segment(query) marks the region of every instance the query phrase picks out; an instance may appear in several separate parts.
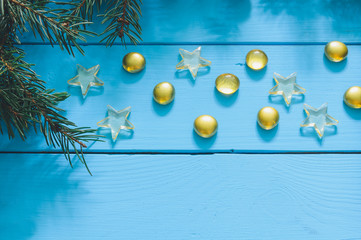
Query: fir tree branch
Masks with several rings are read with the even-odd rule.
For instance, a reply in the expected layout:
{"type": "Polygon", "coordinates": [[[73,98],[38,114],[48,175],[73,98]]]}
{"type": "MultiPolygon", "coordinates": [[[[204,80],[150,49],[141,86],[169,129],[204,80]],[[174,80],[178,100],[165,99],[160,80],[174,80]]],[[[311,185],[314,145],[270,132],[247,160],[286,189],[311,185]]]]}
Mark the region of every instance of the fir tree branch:
{"type": "MultiPolygon", "coordinates": [[[[91,21],[92,20],[93,12],[94,5],[96,5],[98,10],[99,10],[103,0],[81,0],[81,2],[74,2],[74,7],[70,15],[73,16],[80,16],[84,19],[86,19],[89,21],[91,21]]],[[[77,1],[79,0],[75,0],[73,1],[77,1]]]]}
{"type": "Polygon", "coordinates": [[[13,45],[13,38],[16,36],[12,27],[11,20],[2,18],[0,20],[0,30],[8,33],[1,39],[0,52],[0,130],[3,134],[3,123],[8,131],[9,138],[14,138],[16,130],[24,141],[27,137],[27,133],[32,125],[35,130],[39,129],[44,136],[47,144],[56,147],[60,147],[64,153],[65,157],[72,167],[71,155],[70,148],[73,148],[74,152],[86,167],[90,174],[91,174],[84,158],[83,149],[87,147],[85,143],[92,141],[100,141],[101,136],[95,134],[96,130],[94,129],[76,127],[75,123],[71,122],[67,118],[60,114],[64,110],[56,106],[70,95],[67,92],[55,93],[53,89],[46,89],[44,81],[40,80],[36,74],[31,68],[32,65],[24,61],[24,52],[13,45]]]}
{"type": "Polygon", "coordinates": [[[10,50],[14,53],[18,53],[20,55],[10,54],[5,54],[2,48],[0,51],[2,64],[0,68],[2,89],[0,91],[0,118],[6,125],[8,132],[10,138],[16,137],[12,127],[15,127],[21,138],[25,141],[27,131],[32,124],[35,129],[39,127],[45,138],[48,145],[62,148],[66,158],[72,166],[69,146],[71,146],[78,157],[86,166],[89,171],[84,158],[82,149],[87,147],[85,142],[94,141],[99,141],[99,135],[95,135],[96,129],[81,128],[77,128],[75,124],[63,116],[58,113],[64,110],[57,107],[58,103],[66,99],[70,95],[67,93],[53,93],[53,90],[46,89],[42,82],[31,69],[31,65],[23,61],[23,52],[19,49],[10,50]],[[80,150],[78,150],[76,144],[80,145],[80,150]],[[4,111],[7,107],[9,111],[4,111]],[[74,128],[67,127],[72,125],[74,128]]]}
{"type": "Polygon", "coordinates": [[[79,15],[80,11],[84,5],[87,1],[88,0],[82,0],[82,2],[77,6],[75,8],[70,15],[72,16],[77,15],[79,15]]]}
{"type": "Polygon", "coordinates": [[[112,45],[118,36],[120,38],[123,45],[126,45],[126,35],[133,44],[137,44],[141,38],[141,27],[139,21],[141,13],[140,4],[142,3],[141,0],[110,0],[108,3],[108,7],[105,14],[99,15],[103,17],[102,25],[106,22],[110,21],[109,25],[104,31],[101,35],[108,34],[100,41],[105,41],[108,47],[112,45]]]}
{"type": "MultiPolygon", "coordinates": [[[[87,148],[85,142],[100,141],[99,137],[104,137],[95,134],[96,130],[78,127],[61,114],[64,110],[56,106],[70,95],[65,92],[57,93],[45,87],[45,82],[38,78],[35,72],[31,69],[32,65],[24,61],[24,52],[13,44],[20,44],[17,34],[27,32],[29,27],[35,36],[40,36],[43,41],[48,40],[51,45],[57,44],[63,49],[74,55],[73,47],[77,48],[83,55],[84,52],[76,40],[85,41],[84,35],[97,35],[85,29],[92,19],[94,5],[99,9],[104,0],[71,0],[67,2],[44,0],[0,0],[0,133],[6,128],[9,138],[15,138],[16,131],[24,141],[26,139],[28,131],[32,126],[36,132],[39,128],[48,145],[61,148],[66,158],[72,167],[71,154],[71,148],[90,173],[83,154],[83,148],[87,148]],[[52,5],[51,9],[48,5],[52,5]]],[[[118,36],[121,40],[122,44],[126,45],[126,37],[135,45],[141,40],[141,28],[139,22],[141,0],[107,0],[108,6],[104,14],[102,23],[110,22],[102,34],[108,34],[102,39],[110,47],[118,36]]]]}
{"type": "Polygon", "coordinates": [[[34,35],[38,34],[44,42],[46,38],[51,44],[58,43],[61,49],[65,49],[70,53],[74,55],[72,48],[74,45],[83,55],[84,52],[77,42],[77,40],[85,41],[85,37],[82,35],[88,35],[92,36],[96,34],[85,29],[81,29],[80,25],[90,24],[91,22],[86,21],[75,13],[81,9],[80,3],[74,10],[64,8],[60,9],[46,7],[48,4],[63,5],[67,5],[72,4],[68,2],[56,2],[47,0],[31,2],[26,0],[2,0],[6,2],[4,6],[5,12],[7,11],[12,19],[12,21],[17,27],[18,31],[22,32],[27,31],[26,24],[29,25],[34,35]]]}

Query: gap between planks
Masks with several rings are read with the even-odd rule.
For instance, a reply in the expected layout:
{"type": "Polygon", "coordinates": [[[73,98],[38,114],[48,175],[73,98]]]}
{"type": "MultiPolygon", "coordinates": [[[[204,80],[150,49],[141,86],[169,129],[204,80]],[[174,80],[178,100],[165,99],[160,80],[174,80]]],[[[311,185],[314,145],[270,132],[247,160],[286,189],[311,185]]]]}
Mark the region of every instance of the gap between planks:
{"type": "MultiPolygon", "coordinates": [[[[325,45],[329,42],[224,42],[220,43],[216,42],[142,42],[135,45],[142,46],[159,46],[163,45],[167,46],[182,45],[205,45],[234,46],[255,45],[278,46],[296,46],[319,45],[325,45]]],[[[53,44],[46,42],[24,42],[20,44],[15,44],[18,46],[25,45],[29,46],[30,45],[34,45],[57,46],[60,44],[53,44]]],[[[95,43],[77,43],[81,46],[105,46],[105,43],[93,42],[95,43]]],[[[347,45],[361,45],[361,42],[343,42],[347,45]]],[[[113,46],[122,46],[122,43],[114,43],[113,46]]],[[[131,43],[126,43],[126,45],[133,46],[136,44],[131,43]]],[[[71,46],[75,46],[72,43],[71,46]]]]}
{"type": "MultiPolygon", "coordinates": [[[[103,154],[108,155],[211,155],[215,154],[244,155],[288,155],[292,154],[293,155],[318,155],[325,154],[323,155],[329,154],[327,155],[334,154],[343,154],[347,155],[356,154],[361,154],[361,151],[299,151],[266,151],[262,150],[258,151],[237,151],[233,150],[225,151],[174,151],[168,150],[166,151],[128,151],[116,152],[106,151],[88,152],[84,152],[84,155],[99,155],[103,154]]],[[[63,152],[55,151],[25,151],[21,152],[13,151],[1,151],[0,154],[60,154],[64,154],[63,152]]],[[[70,151],[69,154],[75,154],[75,151],[70,151]]]]}

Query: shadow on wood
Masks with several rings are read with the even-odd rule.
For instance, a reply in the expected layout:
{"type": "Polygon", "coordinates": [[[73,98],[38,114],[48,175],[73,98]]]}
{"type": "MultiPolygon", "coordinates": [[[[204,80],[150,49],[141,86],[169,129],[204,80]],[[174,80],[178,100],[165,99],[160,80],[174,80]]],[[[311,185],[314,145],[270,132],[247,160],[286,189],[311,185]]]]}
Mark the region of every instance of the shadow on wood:
{"type": "MultiPolygon", "coordinates": [[[[347,58],[340,62],[333,62],[328,59],[324,53],[323,58],[323,60],[324,64],[328,70],[332,71],[330,72],[335,72],[335,73],[343,71],[347,65],[347,58]]],[[[338,80],[344,80],[342,79],[335,79],[338,80]]]]}
{"type": "Polygon", "coordinates": [[[226,95],[219,92],[215,86],[214,91],[214,95],[217,101],[221,105],[225,107],[229,107],[233,105],[236,101],[239,93],[239,90],[238,90],[234,93],[230,95],[226,95]]]}
{"type": "Polygon", "coordinates": [[[210,138],[206,138],[200,137],[193,129],[192,131],[193,135],[193,139],[197,146],[200,148],[205,150],[211,148],[215,141],[216,141],[217,135],[219,133],[217,133],[213,136],[210,138]]]}
{"type": "MultiPolygon", "coordinates": [[[[60,201],[65,197],[71,195],[76,196],[80,187],[77,182],[69,179],[70,174],[74,171],[69,166],[61,167],[56,161],[59,155],[47,155],[43,154],[37,155],[18,154],[13,156],[13,159],[5,158],[0,154],[0,173],[1,177],[0,186],[0,232],[3,239],[28,239],[37,231],[38,213],[46,211],[56,211],[53,207],[54,201],[60,201]]],[[[72,208],[61,209],[71,214],[72,208]]]]}

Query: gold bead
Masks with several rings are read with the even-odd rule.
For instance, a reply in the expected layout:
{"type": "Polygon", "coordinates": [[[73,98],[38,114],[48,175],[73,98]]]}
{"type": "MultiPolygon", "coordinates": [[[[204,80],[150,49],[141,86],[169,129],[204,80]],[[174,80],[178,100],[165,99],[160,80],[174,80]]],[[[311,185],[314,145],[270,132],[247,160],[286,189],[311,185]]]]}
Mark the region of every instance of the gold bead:
{"type": "Polygon", "coordinates": [[[266,130],[269,130],[273,128],[278,124],[279,118],[279,114],[277,110],[275,108],[271,107],[263,107],[258,113],[257,119],[259,126],[266,130]]]}
{"type": "Polygon", "coordinates": [[[328,59],[333,62],[339,62],[343,60],[347,57],[348,52],[348,48],[347,47],[344,43],[337,41],[330,41],[325,47],[325,54],[328,59]]]}
{"type": "Polygon", "coordinates": [[[200,136],[204,138],[209,138],[211,137],[217,132],[218,124],[215,118],[209,115],[202,115],[198,117],[197,117],[194,122],[194,129],[196,133],[200,136]]]}
{"type": "Polygon", "coordinates": [[[344,100],[345,104],[352,108],[357,108],[355,109],[361,108],[361,87],[357,86],[352,86],[354,87],[351,87],[345,92],[344,96],[344,100]]]}
{"type": "Polygon", "coordinates": [[[127,54],[126,54],[123,59],[123,67],[127,72],[131,73],[135,73],[139,72],[143,70],[146,64],[146,61],[143,55],[139,53],[135,52],[131,52],[127,54]]]}
{"type": "Polygon", "coordinates": [[[238,90],[240,83],[238,77],[233,74],[227,73],[226,73],[218,76],[215,83],[217,90],[223,94],[230,95],[228,94],[232,94],[238,90]]]}
{"type": "Polygon", "coordinates": [[[248,67],[254,70],[260,70],[264,68],[267,65],[268,59],[267,55],[262,50],[256,49],[252,49],[254,50],[249,51],[246,57],[246,63],[248,67]]]}
{"type": "Polygon", "coordinates": [[[166,105],[173,101],[175,96],[175,90],[172,84],[168,82],[161,82],[156,85],[153,90],[153,97],[156,102],[162,105],[166,105]]]}

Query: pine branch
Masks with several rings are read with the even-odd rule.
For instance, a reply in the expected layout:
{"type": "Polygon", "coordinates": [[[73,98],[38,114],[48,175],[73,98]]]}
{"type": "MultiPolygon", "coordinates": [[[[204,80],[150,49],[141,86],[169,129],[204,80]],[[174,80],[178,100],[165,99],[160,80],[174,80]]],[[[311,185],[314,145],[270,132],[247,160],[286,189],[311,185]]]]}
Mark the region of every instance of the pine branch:
{"type": "MultiPolygon", "coordinates": [[[[86,19],[89,21],[93,20],[92,19],[94,6],[95,4],[98,10],[99,10],[103,0],[81,0],[81,2],[76,2],[79,0],[74,0],[74,8],[71,9],[71,14],[69,15],[76,16],[80,16],[84,19],[86,19]]],[[[85,24],[84,27],[86,26],[85,24]]]]}
{"type": "MultiPolygon", "coordinates": [[[[14,138],[16,131],[24,141],[26,139],[28,130],[33,127],[35,131],[39,130],[43,134],[47,144],[56,147],[60,147],[72,167],[70,149],[72,148],[82,163],[83,162],[90,173],[83,155],[83,148],[87,148],[85,143],[92,141],[102,141],[98,138],[103,136],[95,135],[96,130],[87,128],[79,128],[60,113],[64,110],[56,106],[70,95],[65,92],[57,93],[45,87],[45,82],[39,79],[35,72],[31,69],[32,65],[24,61],[24,52],[13,44],[20,44],[17,34],[27,32],[29,27],[35,36],[40,36],[43,41],[48,40],[52,46],[57,44],[63,49],[74,55],[72,47],[76,47],[84,55],[84,51],[76,41],[85,41],[84,35],[97,35],[85,29],[92,19],[94,6],[99,9],[104,0],[71,0],[67,2],[44,0],[0,0],[0,133],[7,129],[9,138],[14,138]]],[[[133,44],[137,44],[141,38],[141,29],[139,22],[141,0],[109,0],[105,14],[99,15],[104,17],[102,23],[109,22],[108,26],[102,34],[109,34],[103,38],[110,47],[118,36],[121,40],[122,44],[126,45],[126,36],[133,44]]]]}
{"type": "MultiPolygon", "coordinates": [[[[95,4],[99,10],[104,0],[74,0],[67,2],[44,0],[40,1],[22,0],[1,0],[3,4],[0,4],[0,8],[1,12],[8,12],[17,29],[21,33],[27,31],[26,24],[28,24],[35,36],[39,35],[43,41],[48,40],[52,45],[56,43],[63,49],[65,48],[68,52],[74,55],[72,48],[74,45],[83,55],[84,52],[76,40],[85,41],[84,35],[96,36],[96,33],[86,30],[86,25],[91,24],[92,15],[95,4]],[[62,6],[62,8],[52,8],[46,7],[50,4],[57,6],[62,6]]],[[[102,23],[110,22],[102,34],[106,36],[100,41],[105,41],[107,46],[111,46],[119,36],[123,45],[127,45],[126,37],[134,44],[138,44],[141,39],[141,27],[139,23],[141,12],[141,0],[107,0],[108,6],[104,14],[98,15],[103,17],[102,23]]]]}
{"type": "Polygon", "coordinates": [[[102,24],[106,22],[110,21],[109,25],[104,31],[101,35],[108,34],[100,41],[105,41],[108,46],[112,46],[117,37],[120,38],[123,45],[126,45],[126,41],[125,37],[128,37],[131,42],[136,45],[141,40],[141,27],[139,21],[141,13],[140,4],[142,3],[141,0],[110,0],[108,3],[108,7],[105,14],[99,15],[104,17],[102,24]]]}
{"type": "Polygon", "coordinates": [[[59,93],[53,93],[53,90],[46,89],[42,82],[31,69],[31,65],[27,63],[23,60],[23,52],[19,49],[15,48],[9,51],[13,54],[5,54],[4,50],[0,50],[1,60],[3,64],[0,68],[1,75],[0,104],[0,118],[5,123],[10,139],[15,137],[13,126],[17,130],[21,138],[25,141],[27,132],[32,124],[35,129],[39,128],[45,139],[48,145],[55,147],[61,147],[67,159],[72,166],[69,146],[73,148],[77,156],[86,166],[89,171],[84,158],[82,149],[87,147],[84,142],[94,141],[98,141],[100,136],[94,134],[97,130],[86,128],[77,128],[75,124],[60,114],[63,110],[56,105],[67,98],[69,94],[65,92],[59,93]],[[81,146],[79,151],[76,145],[81,146]],[[67,127],[71,126],[75,128],[67,127]]]}
{"type": "Polygon", "coordinates": [[[1,0],[4,1],[1,11],[8,12],[9,16],[20,33],[28,31],[26,27],[28,23],[35,36],[39,35],[43,41],[46,39],[53,45],[57,42],[61,49],[65,49],[70,53],[74,55],[72,48],[74,45],[83,55],[84,52],[77,42],[77,40],[85,41],[85,37],[82,35],[88,35],[92,36],[96,34],[85,29],[81,29],[79,25],[86,25],[92,23],[85,20],[77,14],[84,5],[75,5],[75,9],[60,8],[60,9],[47,7],[48,4],[54,4],[55,6],[74,5],[74,2],[56,2],[47,0],[41,1],[15,0],[1,0]]]}
{"type": "Polygon", "coordinates": [[[83,148],[87,147],[85,143],[93,141],[101,141],[99,135],[95,135],[96,129],[80,128],[61,114],[64,110],[56,106],[70,96],[67,92],[55,93],[53,89],[46,89],[44,81],[40,80],[36,74],[31,68],[32,65],[24,61],[24,52],[13,45],[13,39],[15,35],[10,19],[0,18],[0,31],[8,33],[1,39],[0,52],[0,130],[3,134],[3,123],[8,131],[9,138],[14,138],[16,130],[22,139],[26,140],[28,131],[32,126],[35,130],[40,129],[48,145],[61,148],[66,158],[72,167],[70,148],[72,148],[82,163],[84,163],[90,173],[83,154],[83,148]]]}
{"type": "MultiPolygon", "coordinates": [[[[82,0],[82,2],[77,6],[76,6],[70,15],[72,16],[76,16],[74,15],[78,16],[80,13],[82,8],[87,1],[88,0],[82,0]]],[[[85,14],[83,15],[84,19],[86,16],[84,16],[85,14]]],[[[83,12],[84,14],[84,11],[83,12]]]]}

